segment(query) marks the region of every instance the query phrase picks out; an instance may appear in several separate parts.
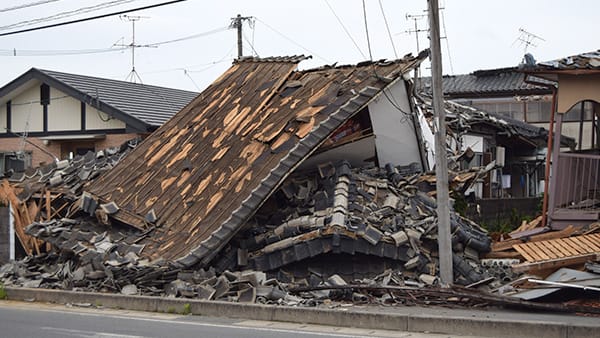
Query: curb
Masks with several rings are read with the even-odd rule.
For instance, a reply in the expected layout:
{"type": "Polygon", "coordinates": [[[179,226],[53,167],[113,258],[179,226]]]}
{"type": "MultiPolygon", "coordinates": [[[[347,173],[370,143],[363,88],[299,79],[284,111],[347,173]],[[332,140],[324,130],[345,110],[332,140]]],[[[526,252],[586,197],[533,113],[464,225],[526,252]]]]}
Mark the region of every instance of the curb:
{"type": "Polygon", "coordinates": [[[253,320],[274,321],[359,328],[462,335],[483,337],[562,338],[593,337],[600,329],[600,323],[590,321],[589,323],[569,323],[565,320],[522,320],[469,316],[416,313],[417,309],[408,307],[394,312],[369,311],[354,309],[341,310],[337,309],[306,308],[200,300],[146,296],[129,296],[118,294],[109,294],[55,290],[6,287],[7,299],[17,301],[30,300],[62,304],[71,303],[83,303],[100,304],[104,307],[148,312],[183,313],[188,309],[194,315],[253,320]]]}

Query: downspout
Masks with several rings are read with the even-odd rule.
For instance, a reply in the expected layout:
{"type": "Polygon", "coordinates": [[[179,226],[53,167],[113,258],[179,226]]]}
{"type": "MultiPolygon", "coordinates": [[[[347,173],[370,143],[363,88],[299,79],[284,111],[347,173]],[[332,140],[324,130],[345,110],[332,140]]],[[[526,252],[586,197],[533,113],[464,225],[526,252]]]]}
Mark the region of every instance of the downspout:
{"type": "Polygon", "coordinates": [[[551,158],[554,135],[554,122],[556,110],[557,91],[556,85],[531,81],[527,79],[527,75],[525,75],[524,82],[530,84],[538,86],[543,86],[551,89],[552,93],[551,114],[550,118],[549,131],[547,143],[546,158],[545,168],[544,183],[544,190],[542,210],[542,227],[546,227],[547,223],[548,202],[549,196],[548,191],[549,187],[550,171],[551,158]]]}
{"type": "Polygon", "coordinates": [[[554,130],[554,121],[556,109],[556,102],[557,92],[556,88],[552,85],[552,94],[551,115],[550,119],[549,132],[547,144],[546,159],[545,169],[544,184],[544,190],[542,212],[542,227],[545,227],[547,224],[547,220],[548,202],[549,194],[548,194],[550,174],[551,152],[553,146],[554,130]]]}
{"type": "Polygon", "coordinates": [[[14,262],[15,258],[15,230],[14,223],[13,208],[12,203],[9,202],[8,208],[9,220],[8,224],[9,226],[9,260],[14,262]]]}

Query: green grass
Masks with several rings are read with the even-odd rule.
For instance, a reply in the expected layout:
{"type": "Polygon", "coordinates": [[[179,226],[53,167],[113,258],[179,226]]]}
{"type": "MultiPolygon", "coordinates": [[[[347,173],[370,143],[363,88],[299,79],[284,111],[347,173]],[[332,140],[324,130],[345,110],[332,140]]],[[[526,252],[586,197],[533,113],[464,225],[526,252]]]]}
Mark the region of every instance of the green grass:
{"type": "Polygon", "coordinates": [[[0,282],[0,300],[3,300],[7,298],[7,294],[5,288],[4,289],[4,284],[0,282]]]}
{"type": "Polygon", "coordinates": [[[184,304],[183,309],[181,313],[181,314],[186,315],[192,314],[191,313],[191,305],[189,303],[185,303],[187,304],[184,304]]]}

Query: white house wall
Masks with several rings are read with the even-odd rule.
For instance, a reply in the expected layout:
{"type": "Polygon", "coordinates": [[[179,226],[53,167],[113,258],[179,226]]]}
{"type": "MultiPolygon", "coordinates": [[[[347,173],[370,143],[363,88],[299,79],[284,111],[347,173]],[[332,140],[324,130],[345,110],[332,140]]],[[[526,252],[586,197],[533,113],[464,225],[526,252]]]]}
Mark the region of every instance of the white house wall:
{"type": "Polygon", "coordinates": [[[381,94],[374,100],[370,103],[368,107],[375,137],[378,161],[381,166],[391,163],[395,165],[407,165],[415,162],[421,164],[421,159],[417,139],[411,114],[411,107],[408,98],[404,81],[398,81],[386,91],[387,95],[381,94]]]}
{"type": "Polygon", "coordinates": [[[1,106],[0,104],[0,134],[3,133],[7,133],[7,117],[6,104],[2,104],[1,106]]]}
{"type": "Polygon", "coordinates": [[[354,167],[361,167],[369,164],[366,160],[373,157],[375,154],[375,138],[372,136],[366,137],[354,142],[348,143],[312,156],[305,160],[299,168],[300,170],[307,169],[314,169],[317,165],[329,162],[335,163],[344,160],[349,162],[354,167]]]}
{"type": "Polygon", "coordinates": [[[59,131],[81,130],[81,102],[58,90],[51,88],[50,93],[51,100],[48,106],[48,132],[59,131]]]}
{"type": "Polygon", "coordinates": [[[11,101],[11,129],[15,132],[43,132],[43,107],[40,103],[40,89],[39,85],[34,85],[24,91],[13,99],[11,101]]]}
{"type": "Polygon", "coordinates": [[[86,130],[112,129],[123,129],[127,126],[123,121],[118,120],[105,113],[100,111],[94,107],[93,107],[86,103],[86,130]]]}

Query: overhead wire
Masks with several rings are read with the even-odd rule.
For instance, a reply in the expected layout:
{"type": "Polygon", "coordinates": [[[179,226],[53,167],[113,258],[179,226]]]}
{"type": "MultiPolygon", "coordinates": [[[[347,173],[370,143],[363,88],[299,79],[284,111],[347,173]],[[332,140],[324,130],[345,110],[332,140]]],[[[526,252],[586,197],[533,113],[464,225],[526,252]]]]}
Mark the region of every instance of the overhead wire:
{"type": "Polygon", "coordinates": [[[308,52],[312,55],[320,59],[321,59],[327,63],[332,63],[331,61],[323,57],[307,48],[300,44],[295,41],[266,23],[259,18],[255,17],[255,19],[259,22],[263,24],[268,28],[288,41],[308,52]]]}
{"type": "Polygon", "coordinates": [[[14,28],[23,27],[29,26],[44,22],[51,21],[86,13],[112,7],[122,5],[137,0],[114,0],[112,1],[106,2],[91,6],[83,7],[77,9],[59,13],[55,14],[45,17],[22,21],[16,23],[3,26],[0,26],[0,30],[6,30],[14,28]]]}
{"type": "MultiPolygon", "coordinates": [[[[340,25],[341,25],[347,36],[348,36],[363,58],[366,59],[366,57],[355,40],[354,39],[341,20],[333,8],[328,1],[329,0],[324,0],[327,5],[337,20],[340,25]]],[[[364,0],[363,2],[363,7],[364,5],[364,0]]]]}
{"type": "Polygon", "coordinates": [[[390,40],[395,57],[397,59],[399,58],[396,49],[392,36],[390,29],[385,13],[382,2],[383,1],[379,0],[379,5],[385,25],[387,30],[388,36],[390,40]]]}
{"type": "Polygon", "coordinates": [[[128,49],[128,47],[122,47],[120,48],[112,48],[92,49],[70,50],[30,50],[8,49],[0,49],[0,56],[62,56],[71,55],[94,54],[115,52],[119,52],[128,49]]]}
{"type": "Polygon", "coordinates": [[[444,39],[445,41],[448,54],[448,58],[450,67],[451,74],[449,75],[453,75],[454,74],[452,58],[451,57],[450,49],[447,32],[446,29],[444,14],[444,10],[440,10],[442,26],[444,33],[445,38],[444,39]]]}
{"type": "Polygon", "coordinates": [[[226,31],[228,30],[228,26],[224,26],[224,27],[217,28],[210,31],[205,32],[191,35],[185,37],[168,40],[155,43],[146,44],[146,45],[151,46],[158,46],[187,40],[205,36],[221,32],[226,31]]]}
{"type": "Polygon", "coordinates": [[[49,3],[54,2],[61,1],[59,0],[40,0],[42,1],[38,1],[30,3],[8,7],[0,9],[0,13],[7,12],[20,9],[32,7],[49,3]]]}
{"type": "Polygon", "coordinates": [[[368,28],[367,19],[366,5],[365,0],[362,0],[363,14],[365,31],[366,35],[368,49],[369,55],[369,60],[371,61],[373,60],[371,46],[369,32],[368,28]]]}
{"type": "Polygon", "coordinates": [[[244,33],[242,34],[244,39],[250,46],[253,52],[253,55],[257,57],[258,57],[258,53],[255,49],[253,44],[247,37],[244,33]]]}
{"type": "Polygon", "coordinates": [[[0,33],[0,37],[28,32],[56,27],[89,21],[122,14],[149,9],[160,7],[186,1],[188,0],[173,0],[165,2],[136,8],[105,14],[79,19],[53,24],[31,28],[24,29],[10,32],[0,33]]]}

